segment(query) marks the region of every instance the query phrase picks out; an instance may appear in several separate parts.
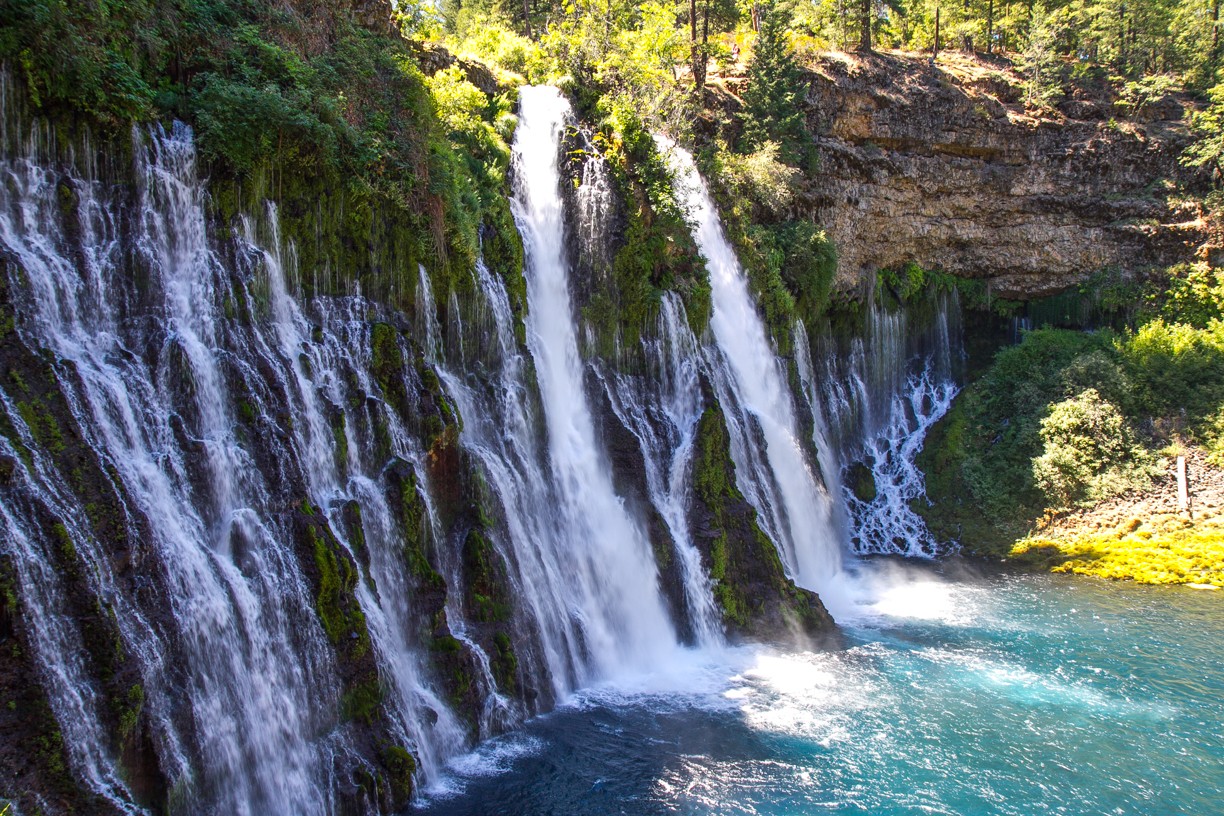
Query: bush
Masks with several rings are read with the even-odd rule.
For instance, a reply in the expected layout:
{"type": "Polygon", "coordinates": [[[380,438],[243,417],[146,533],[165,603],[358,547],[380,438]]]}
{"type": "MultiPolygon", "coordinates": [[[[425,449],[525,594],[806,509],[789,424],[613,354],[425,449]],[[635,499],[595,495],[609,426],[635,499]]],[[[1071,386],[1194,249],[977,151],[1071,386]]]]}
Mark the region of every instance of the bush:
{"type": "Polygon", "coordinates": [[[1117,407],[1102,398],[1096,390],[1090,388],[1073,398],[1054,404],[1040,423],[1040,436],[1045,449],[1032,463],[1034,480],[1046,498],[1048,507],[1058,509],[1093,503],[1149,481],[1151,476],[1151,457],[1136,441],[1134,433],[1117,407]]]}
{"type": "Polygon", "coordinates": [[[1206,263],[1180,264],[1168,270],[1168,282],[1159,299],[1159,315],[1171,323],[1183,323],[1204,329],[1211,321],[1224,316],[1224,270],[1210,268],[1206,263]]]}
{"type": "Polygon", "coordinates": [[[793,190],[801,176],[800,171],[780,161],[780,148],[778,142],[765,142],[760,148],[743,156],[724,150],[719,152],[717,158],[724,181],[732,192],[754,203],[768,214],[774,216],[781,215],[793,199],[793,190]]]}
{"type": "Polygon", "coordinates": [[[1182,417],[1194,423],[1215,412],[1224,400],[1224,322],[1215,319],[1204,330],[1185,324],[1166,323],[1163,319],[1155,319],[1119,341],[1119,351],[1125,368],[1136,385],[1137,409],[1152,417],[1182,417]]]}

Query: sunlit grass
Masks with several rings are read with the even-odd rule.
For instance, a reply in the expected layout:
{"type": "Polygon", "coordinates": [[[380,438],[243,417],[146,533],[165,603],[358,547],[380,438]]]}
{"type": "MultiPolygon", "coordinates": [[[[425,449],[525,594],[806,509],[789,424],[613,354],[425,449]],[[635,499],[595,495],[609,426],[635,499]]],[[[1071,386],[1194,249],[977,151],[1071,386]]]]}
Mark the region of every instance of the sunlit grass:
{"type": "Polygon", "coordinates": [[[1133,519],[1116,527],[1055,535],[1033,535],[1016,543],[1009,554],[1016,561],[1056,572],[1080,574],[1113,579],[1126,579],[1148,584],[1208,584],[1224,588],[1224,519],[1216,518],[1195,522],[1172,515],[1159,515],[1142,522],[1133,519]]]}

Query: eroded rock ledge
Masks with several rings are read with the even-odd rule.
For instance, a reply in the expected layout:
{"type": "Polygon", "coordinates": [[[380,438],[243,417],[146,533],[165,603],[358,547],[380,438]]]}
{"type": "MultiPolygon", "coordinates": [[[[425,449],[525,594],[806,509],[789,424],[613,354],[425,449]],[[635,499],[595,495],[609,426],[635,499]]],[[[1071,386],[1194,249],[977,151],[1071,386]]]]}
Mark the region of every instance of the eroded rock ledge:
{"type": "Polygon", "coordinates": [[[1077,89],[1059,113],[1037,118],[1024,112],[1018,76],[1002,60],[996,65],[958,55],[942,56],[935,67],[923,59],[885,55],[862,57],[832,54],[821,59],[808,75],[807,118],[818,148],[819,168],[799,198],[809,217],[828,230],[840,253],[838,286],[846,290],[861,285],[876,270],[912,262],[965,277],[988,279],[994,296],[1027,299],[1053,293],[1107,268],[1133,276],[1190,259],[1206,237],[1201,211],[1184,193],[1203,189],[1207,179],[1177,162],[1188,140],[1180,103],[1160,104],[1142,121],[1124,120],[1104,89],[1077,89]]]}

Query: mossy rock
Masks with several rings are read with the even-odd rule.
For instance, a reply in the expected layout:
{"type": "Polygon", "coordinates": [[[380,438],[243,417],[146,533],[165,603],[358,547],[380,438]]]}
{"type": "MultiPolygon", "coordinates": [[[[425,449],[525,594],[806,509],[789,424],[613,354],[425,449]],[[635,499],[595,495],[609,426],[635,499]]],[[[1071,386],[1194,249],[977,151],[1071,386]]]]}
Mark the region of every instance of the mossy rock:
{"type": "Polygon", "coordinates": [[[847,469],[845,482],[859,501],[869,503],[877,497],[878,493],[874,475],[869,467],[861,462],[856,462],[847,469]]]}

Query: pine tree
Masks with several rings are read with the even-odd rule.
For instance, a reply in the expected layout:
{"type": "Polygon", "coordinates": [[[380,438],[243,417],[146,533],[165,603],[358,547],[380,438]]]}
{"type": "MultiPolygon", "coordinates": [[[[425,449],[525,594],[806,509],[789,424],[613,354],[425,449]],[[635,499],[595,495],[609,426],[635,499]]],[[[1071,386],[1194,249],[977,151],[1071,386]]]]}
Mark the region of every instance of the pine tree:
{"type": "Polygon", "coordinates": [[[786,34],[790,24],[789,14],[774,5],[761,3],[760,29],[747,75],[747,86],[743,94],[743,109],[740,115],[744,124],[742,142],[746,151],[756,150],[769,141],[780,144],[784,158],[793,163],[804,153],[804,123],[799,107],[801,92],[801,80],[799,68],[787,42],[786,34]]]}

